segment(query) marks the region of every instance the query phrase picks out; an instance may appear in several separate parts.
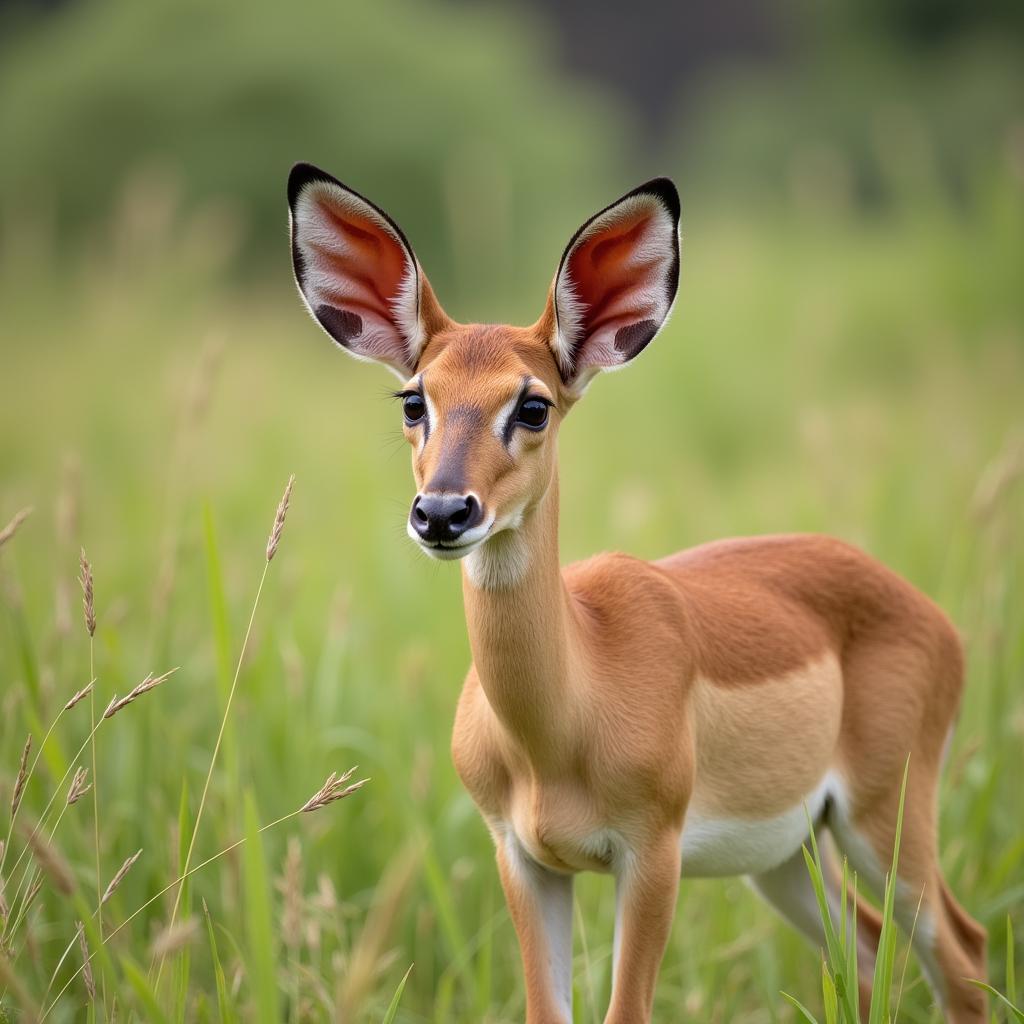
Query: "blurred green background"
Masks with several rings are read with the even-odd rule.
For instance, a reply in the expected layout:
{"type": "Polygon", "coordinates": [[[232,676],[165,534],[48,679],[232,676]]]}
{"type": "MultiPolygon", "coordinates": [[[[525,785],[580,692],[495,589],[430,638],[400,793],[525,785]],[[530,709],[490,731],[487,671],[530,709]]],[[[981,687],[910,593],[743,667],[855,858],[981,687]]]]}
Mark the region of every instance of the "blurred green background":
{"type": "MultiPolygon", "coordinates": [[[[630,372],[596,382],[561,434],[563,558],[619,547],[648,557],[724,535],[792,530],[829,531],[866,547],[944,604],[965,635],[971,660],[967,701],[943,789],[944,866],[964,904],[991,929],[991,979],[1007,985],[1006,915],[1024,936],[1024,797],[1017,785],[1024,739],[1024,286],[1024,5],[926,0],[595,5],[389,0],[281,5],[185,0],[82,0],[55,4],[0,3],[0,526],[25,504],[36,510],[0,554],[0,790],[6,795],[28,729],[37,741],[69,694],[88,681],[89,654],[74,581],[80,544],[95,565],[98,620],[95,659],[99,708],[151,671],[182,670],[97,732],[102,876],[141,846],[145,852],[106,911],[120,921],[177,875],[181,822],[193,819],[261,570],[266,533],[288,474],[297,475],[289,521],[263,593],[195,852],[205,858],[242,836],[247,793],[266,822],[299,806],[330,771],[358,762],[372,784],[343,803],[263,834],[266,874],[236,853],[194,876],[188,907],[210,906],[230,1011],[247,1020],[378,1020],[412,962],[398,1021],[510,1022],[523,1019],[517,954],[484,829],[448,762],[448,730],[468,656],[456,568],[424,561],[403,535],[412,482],[386,372],[343,358],[302,312],[290,275],[284,181],[295,159],[316,162],[387,209],[405,229],[444,306],[457,320],[532,322],[565,242],[587,216],[643,179],[667,172],[683,198],[683,274],[674,320],[630,372]]],[[[686,883],[659,987],[656,1020],[792,1021],[779,989],[820,1005],[816,956],[736,881],[686,883]]],[[[609,987],[613,898],[606,879],[579,884],[576,1020],[600,1021],[609,987]]],[[[7,950],[29,994],[40,1003],[77,916],[47,885],[7,950]]],[[[212,950],[204,932],[176,958],[159,1000],[173,1020],[221,1019],[212,950]]],[[[161,899],[115,938],[107,985],[146,1018],[122,957],[142,964],[171,907],[161,899]]],[[[89,728],[79,708],[55,728],[26,794],[26,813],[38,817],[89,728]]],[[[69,807],[54,837],[86,893],[96,886],[90,802],[69,807]]],[[[911,966],[900,1020],[936,1021],[926,989],[911,966]]],[[[76,978],[48,1020],[84,1020],[85,989],[76,978]]],[[[51,997],[78,965],[73,955],[56,973],[51,997]]]]}

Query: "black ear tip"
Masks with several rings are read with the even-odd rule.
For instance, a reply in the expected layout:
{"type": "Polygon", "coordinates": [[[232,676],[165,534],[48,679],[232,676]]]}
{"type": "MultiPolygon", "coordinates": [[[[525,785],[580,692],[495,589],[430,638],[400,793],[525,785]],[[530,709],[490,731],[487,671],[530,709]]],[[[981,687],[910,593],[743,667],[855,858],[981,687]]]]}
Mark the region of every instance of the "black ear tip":
{"type": "Polygon", "coordinates": [[[304,187],[315,181],[325,181],[340,184],[332,175],[312,164],[305,162],[297,162],[292,167],[289,174],[287,188],[289,205],[293,207],[298,196],[304,187]]]}
{"type": "Polygon", "coordinates": [[[680,219],[681,211],[681,204],[677,188],[673,181],[667,177],[658,177],[653,179],[636,189],[636,193],[646,193],[655,195],[662,201],[677,223],[680,219]]]}

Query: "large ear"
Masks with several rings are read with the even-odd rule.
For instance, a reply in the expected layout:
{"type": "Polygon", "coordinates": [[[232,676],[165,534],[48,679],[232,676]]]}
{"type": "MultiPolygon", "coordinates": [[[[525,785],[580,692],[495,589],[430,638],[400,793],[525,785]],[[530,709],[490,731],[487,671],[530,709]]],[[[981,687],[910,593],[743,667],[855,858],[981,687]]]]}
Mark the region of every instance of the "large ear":
{"type": "Polygon", "coordinates": [[[680,255],[679,230],[680,202],[673,182],[660,177],[638,187],[588,220],[574,235],[565,250],[556,274],[549,303],[553,314],[550,340],[564,383],[580,391],[598,370],[619,367],[635,357],[655,336],[668,317],[678,286],[680,255]]]}
{"type": "Polygon", "coordinates": [[[288,181],[293,269],[302,298],[315,319],[334,340],[356,357],[382,362],[405,380],[413,373],[428,335],[429,320],[440,313],[408,241],[398,225],[382,210],[322,170],[302,162],[293,167],[288,181]]]}

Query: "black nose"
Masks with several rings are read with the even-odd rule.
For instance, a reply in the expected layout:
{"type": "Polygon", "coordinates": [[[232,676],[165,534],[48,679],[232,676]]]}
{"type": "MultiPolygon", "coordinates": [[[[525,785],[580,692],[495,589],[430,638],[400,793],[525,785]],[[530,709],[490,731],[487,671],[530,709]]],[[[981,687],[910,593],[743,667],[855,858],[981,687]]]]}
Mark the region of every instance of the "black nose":
{"type": "Polygon", "coordinates": [[[424,494],[417,496],[413,503],[410,515],[410,523],[419,537],[430,543],[449,543],[456,540],[469,529],[478,524],[482,518],[479,502],[471,495],[424,494]]]}

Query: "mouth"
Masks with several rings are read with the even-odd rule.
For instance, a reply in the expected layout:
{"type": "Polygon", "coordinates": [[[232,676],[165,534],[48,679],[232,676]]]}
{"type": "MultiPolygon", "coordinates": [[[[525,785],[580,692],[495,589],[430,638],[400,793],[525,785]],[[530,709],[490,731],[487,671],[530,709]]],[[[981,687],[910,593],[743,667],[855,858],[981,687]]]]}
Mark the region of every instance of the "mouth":
{"type": "Polygon", "coordinates": [[[468,531],[455,542],[429,542],[424,540],[413,531],[411,526],[407,526],[407,533],[422,551],[432,558],[444,561],[459,560],[478,548],[487,540],[495,523],[493,517],[486,522],[468,531]]]}

